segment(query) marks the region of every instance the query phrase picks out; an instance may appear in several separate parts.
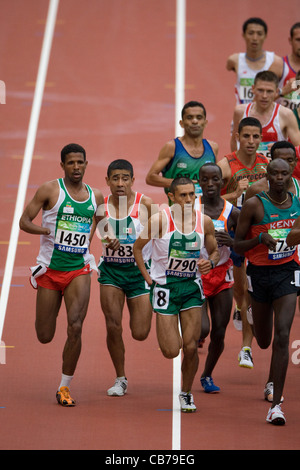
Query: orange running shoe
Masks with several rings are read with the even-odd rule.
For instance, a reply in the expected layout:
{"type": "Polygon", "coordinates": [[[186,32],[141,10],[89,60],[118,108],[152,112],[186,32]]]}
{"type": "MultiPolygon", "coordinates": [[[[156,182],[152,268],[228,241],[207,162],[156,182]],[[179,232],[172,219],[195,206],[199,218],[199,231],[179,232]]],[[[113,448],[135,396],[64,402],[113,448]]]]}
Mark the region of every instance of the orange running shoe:
{"type": "Polygon", "coordinates": [[[70,392],[68,387],[62,387],[57,391],[56,396],[56,398],[59,404],[63,406],[68,407],[75,406],[76,404],[75,400],[73,400],[70,396],[70,392]]]}

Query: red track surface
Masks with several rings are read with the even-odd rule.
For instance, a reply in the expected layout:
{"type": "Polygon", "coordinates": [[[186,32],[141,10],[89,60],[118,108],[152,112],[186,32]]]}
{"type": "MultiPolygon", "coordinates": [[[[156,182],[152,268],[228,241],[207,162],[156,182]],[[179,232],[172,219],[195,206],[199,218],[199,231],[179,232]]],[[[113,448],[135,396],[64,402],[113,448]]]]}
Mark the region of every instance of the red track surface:
{"type": "MultiPolygon", "coordinates": [[[[60,176],[59,153],[62,146],[74,140],[86,147],[89,164],[85,180],[107,194],[104,177],[108,163],[119,156],[133,161],[136,177],[136,188],[160,202],[165,202],[162,191],[145,185],[145,174],[164,143],[174,136],[175,34],[176,0],[110,0],[61,0],[59,7],[26,202],[31,198],[36,188],[43,182],[60,176]]],[[[61,355],[66,333],[65,312],[62,308],[54,341],[48,345],[39,345],[34,332],[35,293],[28,284],[28,266],[35,264],[39,238],[20,233],[3,335],[6,346],[6,365],[0,365],[0,420],[1,424],[0,449],[61,449],[170,450],[172,446],[172,362],[163,358],[157,346],[154,321],[150,337],[143,343],[134,342],[130,337],[127,311],[124,312],[124,331],[127,354],[128,395],[121,399],[106,397],[106,391],[114,379],[114,372],[106,349],[104,321],[99,302],[99,290],[95,276],[93,280],[90,306],[83,333],[83,350],[72,387],[78,406],[74,409],[64,409],[55,403],[55,393],[61,371],[61,355]]],[[[200,391],[199,379],[207,348],[200,350],[200,366],[194,386],[194,397],[199,410],[194,414],[181,417],[181,450],[222,449],[299,449],[299,366],[290,362],[284,394],[287,425],[280,429],[265,423],[268,406],[261,396],[268,372],[270,351],[261,351],[254,341],[253,350],[255,366],[252,371],[239,368],[236,360],[242,338],[231,323],[227,329],[226,348],[214,373],[215,382],[223,389],[219,395],[209,396],[200,391]]],[[[265,47],[281,55],[289,52],[288,36],[290,26],[300,19],[299,0],[286,0],[284,10],[280,1],[237,0],[201,2],[197,0],[187,0],[186,99],[201,99],[207,108],[209,123],[205,136],[220,143],[220,158],[229,151],[229,132],[234,103],[233,90],[234,76],[224,69],[227,55],[244,49],[241,31],[242,22],[251,15],[265,18],[270,29],[265,47]]],[[[29,120],[48,6],[47,0],[5,0],[1,4],[0,55],[1,78],[7,86],[6,105],[1,105],[0,152],[2,174],[0,260],[2,281],[29,120]]],[[[291,344],[299,338],[300,315],[297,311],[291,335],[291,344]]],[[[96,238],[91,246],[97,260],[101,251],[96,238]]]]}

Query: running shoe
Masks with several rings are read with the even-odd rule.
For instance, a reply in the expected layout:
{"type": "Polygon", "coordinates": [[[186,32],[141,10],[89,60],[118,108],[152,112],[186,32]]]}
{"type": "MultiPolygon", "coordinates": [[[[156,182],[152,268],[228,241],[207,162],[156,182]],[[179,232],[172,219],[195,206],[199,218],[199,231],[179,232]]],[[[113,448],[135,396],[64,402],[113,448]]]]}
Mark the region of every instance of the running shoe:
{"type": "Polygon", "coordinates": [[[250,304],[247,309],[247,314],[246,312],[247,318],[247,320],[250,325],[253,325],[253,318],[252,311],[252,307],[250,304]]]}
{"type": "Polygon", "coordinates": [[[253,367],[253,361],[252,357],[251,348],[249,347],[243,347],[238,356],[239,364],[240,367],[248,368],[252,369],[253,367]]]}
{"type": "Polygon", "coordinates": [[[279,405],[275,405],[274,407],[269,409],[266,420],[268,422],[275,425],[284,425],[286,422],[286,418],[285,420],[284,414],[281,409],[281,406],[279,405]]]}
{"type": "Polygon", "coordinates": [[[214,384],[212,377],[208,376],[204,376],[206,377],[201,377],[200,381],[203,388],[206,393],[218,393],[220,390],[220,388],[214,384]]]}
{"type": "Polygon", "coordinates": [[[71,407],[76,405],[76,401],[71,398],[69,388],[67,387],[62,387],[57,391],[56,396],[56,398],[59,404],[66,407],[71,407]]]}
{"type": "Polygon", "coordinates": [[[192,393],[188,392],[189,393],[181,392],[179,395],[179,399],[180,403],[181,411],[187,413],[191,413],[196,411],[196,406],[195,406],[192,393]]]}
{"type": "Polygon", "coordinates": [[[123,396],[126,394],[127,390],[128,382],[126,378],[124,377],[117,377],[115,381],[115,383],[111,388],[107,390],[107,395],[112,396],[123,396]]]}
{"type": "MultiPolygon", "coordinates": [[[[274,385],[273,382],[268,382],[265,386],[264,392],[264,396],[265,400],[271,403],[273,402],[274,385]]],[[[284,400],[284,397],[282,395],[281,400],[281,404],[284,400]]]]}
{"type": "Polygon", "coordinates": [[[236,330],[241,331],[242,329],[242,320],[240,310],[238,307],[235,307],[235,309],[233,313],[233,323],[236,330]]]}

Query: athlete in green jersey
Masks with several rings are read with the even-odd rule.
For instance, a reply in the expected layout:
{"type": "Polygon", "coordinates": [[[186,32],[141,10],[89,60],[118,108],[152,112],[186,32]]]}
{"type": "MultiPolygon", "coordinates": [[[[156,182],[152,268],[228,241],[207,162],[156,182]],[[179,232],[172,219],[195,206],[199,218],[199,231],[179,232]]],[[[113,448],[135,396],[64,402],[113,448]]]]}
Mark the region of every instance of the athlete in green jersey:
{"type": "MultiPolygon", "coordinates": [[[[99,266],[100,304],[105,317],[107,334],[107,345],[114,367],[116,376],[114,385],[108,389],[107,394],[111,396],[124,396],[127,391],[128,382],[125,370],[125,347],[122,332],[122,322],[124,303],[126,299],[129,312],[131,334],[134,339],[141,341],[147,338],[151,328],[152,310],[149,298],[149,289],[136,265],[133,252],[133,244],[147,223],[152,209],[156,209],[150,198],[133,190],[133,185],[135,180],[131,163],[123,159],[119,159],[110,163],[107,172],[106,181],[111,193],[105,200],[104,210],[110,224],[120,242],[119,250],[111,250],[105,240],[102,244],[103,248],[99,266]]],[[[144,262],[148,269],[151,253],[151,246],[148,245],[143,254],[144,262]]]]}
{"type": "MultiPolygon", "coordinates": [[[[218,146],[215,142],[204,139],[203,134],[208,122],[206,118],[206,109],[202,103],[195,101],[190,101],[184,105],[181,114],[180,126],[184,129],[184,135],[168,142],[164,145],[159,154],[158,158],[151,167],[146,177],[147,184],[154,186],[163,187],[166,194],[168,195],[170,185],[173,179],[179,177],[188,177],[194,181],[197,196],[201,194],[201,189],[198,183],[198,178],[199,170],[203,164],[210,162],[215,162],[218,152],[218,146]]],[[[169,198],[169,205],[171,203],[169,198]]]]}
{"type": "MultiPolygon", "coordinates": [[[[20,219],[20,228],[26,232],[41,236],[41,245],[39,255],[37,260],[39,264],[32,271],[31,281],[33,286],[37,288],[36,317],[36,331],[38,339],[41,343],[49,343],[54,337],[57,318],[63,297],[66,305],[68,326],[67,331],[67,339],[63,353],[62,376],[56,395],[58,403],[64,406],[74,406],[75,402],[70,395],[70,383],[73,377],[80,354],[82,326],[87,312],[90,293],[90,278],[92,258],[89,252],[90,237],[92,224],[97,207],[104,202],[102,194],[99,190],[92,189],[84,183],[83,179],[87,165],[85,149],[77,144],[69,144],[61,150],[61,167],[64,172],[64,178],[44,183],[38,190],[25,209],[20,219]],[[43,214],[42,225],[38,225],[33,222],[41,210],[43,214]]],[[[110,242],[111,248],[117,248],[119,243],[116,239],[110,242]]]]}
{"type": "Polygon", "coordinates": [[[212,220],[199,209],[195,209],[195,186],[190,178],[177,178],[172,182],[169,195],[172,201],[172,206],[152,216],[149,221],[148,225],[134,244],[134,251],[136,262],[151,290],[152,305],[156,315],[156,323],[158,343],[164,356],[168,358],[175,358],[183,348],[182,379],[182,391],[179,397],[182,412],[192,412],[196,411],[191,390],[198,367],[198,341],[201,331],[201,309],[204,299],[200,274],[206,274],[219,262],[219,254],[212,220]],[[150,275],[145,268],[142,254],[144,248],[151,239],[153,248],[150,275]],[[200,250],[204,245],[207,250],[208,259],[200,259],[200,250]],[[182,336],[179,330],[179,323],[181,328],[182,336]]]}

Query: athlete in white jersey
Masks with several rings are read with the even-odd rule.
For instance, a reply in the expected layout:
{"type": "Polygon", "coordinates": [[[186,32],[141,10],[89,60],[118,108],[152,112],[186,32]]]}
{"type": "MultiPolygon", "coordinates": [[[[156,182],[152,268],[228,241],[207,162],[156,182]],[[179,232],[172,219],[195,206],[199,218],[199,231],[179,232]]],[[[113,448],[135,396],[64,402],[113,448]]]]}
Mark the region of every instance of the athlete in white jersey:
{"type": "Polygon", "coordinates": [[[168,195],[172,202],[172,206],[151,217],[147,227],[142,233],[134,245],[134,253],[137,264],[144,278],[150,287],[150,297],[153,309],[157,313],[156,322],[158,343],[164,356],[168,358],[176,358],[183,346],[182,381],[182,391],[179,397],[182,412],[195,412],[196,408],[191,391],[199,360],[198,355],[198,342],[201,330],[201,307],[204,301],[201,279],[199,274],[206,274],[219,262],[219,256],[213,223],[209,217],[201,213],[201,210],[195,210],[195,186],[190,178],[180,177],[173,180],[168,195]],[[142,252],[144,247],[151,239],[153,248],[151,266],[150,275],[144,265],[142,252]],[[199,260],[200,250],[204,245],[208,253],[208,259],[199,260]],[[181,326],[182,336],[179,331],[179,321],[181,326]]]}
{"type": "Polygon", "coordinates": [[[253,85],[256,74],[261,71],[270,69],[269,68],[277,57],[273,52],[263,50],[263,44],[266,39],[268,29],[266,24],[261,18],[249,18],[243,25],[243,37],[245,41],[246,48],[246,52],[236,53],[233,54],[228,57],[226,65],[227,70],[235,72],[236,76],[235,92],[236,100],[236,105],[248,103],[252,101],[253,97],[252,85],[253,85]]]}
{"type": "MultiPolygon", "coordinates": [[[[201,338],[202,340],[210,334],[210,342],[208,348],[208,352],[203,370],[201,376],[201,384],[206,393],[216,393],[221,390],[213,381],[212,374],[219,359],[224,349],[224,341],[226,329],[231,315],[233,296],[233,262],[231,258],[231,248],[233,245],[233,237],[240,211],[229,202],[224,199],[220,196],[223,181],[221,168],[215,164],[209,163],[202,166],[199,173],[199,182],[203,192],[201,199],[201,205],[205,214],[212,218],[213,222],[220,255],[220,260],[214,269],[206,275],[202,275],[202,282],[206,301],[203,309],[201,338]],[[209,322],[208,315],[208,309],[210,312],[211,322],[209,322]]],[[[207,251],[204,247],[201,252],[201,257],[207,259],[208,255],[207,251]]]]}
{"type": "MultiPolygon", "coordinates": [[[[44,183],[37,191],[33,198],[26,207],[20,220],[20,228],[26,232],[41,236],[41,247],[38,259],[40,263],[35,270],[33,280],[37,288],[36,317],[35,327],[38,339],[42,343],[48,343],[53,339],[56,328],[56,322],[63,298],[66,306],[68,326],[67,331],[67,339],[63,354],[62,377],[56,395],[58,403],[64,406],[74,406],[75,402],[70,395],[70,384],[74,374],[81,350],[81,339],[82,327],[87,311],[90,293],[90,265],[91,257],[89,250],[92,223],[97,206],[102,205],[104,200],[100,190],[92,189],[82,182],[87,165],[85,149],[77,144],[69,144],[61,150],[61,166],[64,172],[64,178],[44,183]],[[37,225],[33,221],[42,209],[43,213],[42,225],[37,225]]],[[[116,249],[118,245],[118,241],[112,241],[109,246],[116,249]]],[[[39,389],[38,394],[43,393],[43,389],[39,389]]]]}
{"type": "Polygon", "coordinates": [[[238,57],[237,72],[237,78],[235,86],[236,104],[240,104],[251,103],[253,99],[253,93],[252,88],[256,74],[264,70],[268,70],[274,60],[274,52],[265,51],[265,62],[263,67],[258,70],[253,68],[249,66],[249,60],[246,53],[239,53],[238,57]]]}

